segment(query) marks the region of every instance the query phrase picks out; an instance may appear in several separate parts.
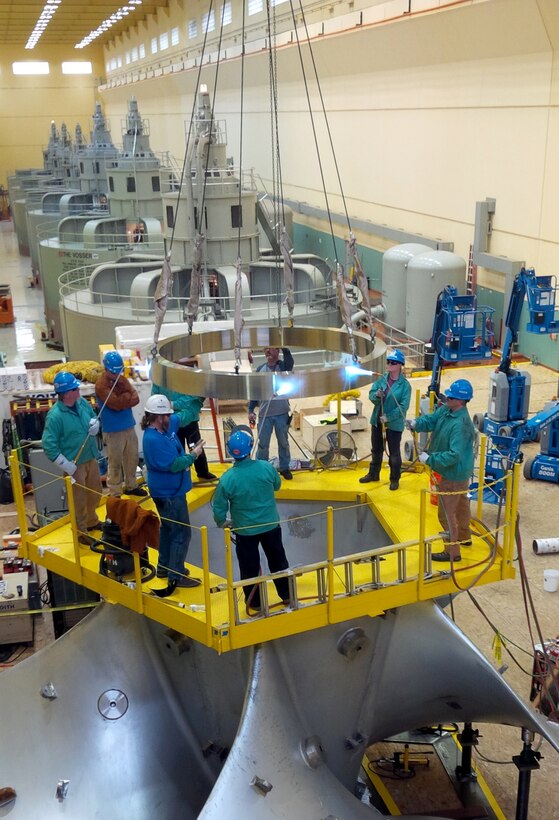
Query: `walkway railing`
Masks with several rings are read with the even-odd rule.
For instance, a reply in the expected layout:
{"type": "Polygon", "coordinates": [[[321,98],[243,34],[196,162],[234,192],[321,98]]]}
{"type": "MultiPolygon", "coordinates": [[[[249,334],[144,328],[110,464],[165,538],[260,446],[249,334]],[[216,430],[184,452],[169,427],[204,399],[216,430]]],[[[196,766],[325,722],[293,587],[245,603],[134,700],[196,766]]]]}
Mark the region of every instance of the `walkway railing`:
{"type": "MultiPolygon", "coordinates": [[[[33,532],[29,530],[19,461],[14,453],[10,458],[11,473],[21,532],[20,554],[108,599],[154,619],[221,652],[365,615],[374,616],[392,608],[446,595],[477,585],[513,577],[514,534],[518,500],[519,464],[505,476],[506,495],[495,528],[486,527],[478,516],[472,520],[474,542],[468,563],[433,567],[431,556],[432,544],[441,534],[432,531],[436,520],[429,499],[432,492],[426,485],[418,490],[417,537],[398,543],[377,547],[335,557],[334,518],[337,513],[353,508],[368,508],[382,524],[382,503],[378,485],[371,494],[346,488],[345,498],[349,503],[336,509],[330,506],[311,517],[324,516],[326,534],[323,560],[290,567],[281,573],[265,574],[253,579],[234,580],[232,532],[211,527],[213,560],[220,549],[217,539],[223,538],[225,554],[225,575],[218,575],[211,565],[208,526],[191,527],[193,536],[199,533],[201,586],[168,599],[155,597],[148,586],[145,563],[139,553],[133,553],[133,573],[120,582],[99,572],[99,555],[80,544],[70,477],[53,476],[53,480],[65,482],[70,513],[33,532]],[[259,586],[261,608],[258,617],[253,617],[242,602],[244,585],[259,586]],[[268,586],[283,576],[289,580],[289,603],[270,602],[268,586]]],[[[191,511],[210,503],[213,487],[197,489],[197,498],[189,501],[191,511]]],[[[306,489],[303,481],[297,491],[297,500],[317,500],[317,487],[306,489]]],[[[278,493],[278,499],[294,499],[292,486],[278,493]]],[[[481,499],[475,504],[478,514],[483,503],[481,499]]]]}

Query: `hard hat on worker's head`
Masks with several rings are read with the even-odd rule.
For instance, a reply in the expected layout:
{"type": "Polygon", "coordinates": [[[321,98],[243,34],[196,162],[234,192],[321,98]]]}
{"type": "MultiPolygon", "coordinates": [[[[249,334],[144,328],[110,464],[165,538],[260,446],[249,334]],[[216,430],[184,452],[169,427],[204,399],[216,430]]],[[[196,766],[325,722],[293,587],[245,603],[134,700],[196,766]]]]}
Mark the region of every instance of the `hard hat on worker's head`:
{"type": "Polygon", "coordinates": [[[72,373],[65,371],[61,371],[55,375],[53,386],[56,393],[63,394],[80,387],[80,383],[72,373]]]}
{"type": "Polygon", "coordinates": [[[232,457],[237,460],[242,460],[251,454],[254,441],[252,435],[248,432],[244,430],[236,430],[230,436],[227,443],[227,449],[232,457]]]}
{"type": "Polygon", "coordinates": [[[124,369],[124,362],[122,356],[115,350],[106,352],[103,358],[103,366],[111,373],[117,375],[121,373],[124,369]]]}
{"type": "Polygon", "coordinates": [[[451,384],[449,388],[445,392],[445,397],[456,399],[466,402],[471,400],[473,396],[473,389],[471,383],[465,379],[458,379],[451,384]]]}
{"type": "Polygon", "coordinates": [[[173,413],[173,410],[170,402],[168,398],[161,394],[155,394],[150,396],[146,402],[145,409],[146,412],[156,415],[169,415],[173,413]]]}
{"type": "Polygon", "coordinates": [[[405,365],[405,358],[403,353],[400,350],[396,349],[389,352],[386,357],[386,363],[390,362],[397,363],[403,366],[405,365]]]}

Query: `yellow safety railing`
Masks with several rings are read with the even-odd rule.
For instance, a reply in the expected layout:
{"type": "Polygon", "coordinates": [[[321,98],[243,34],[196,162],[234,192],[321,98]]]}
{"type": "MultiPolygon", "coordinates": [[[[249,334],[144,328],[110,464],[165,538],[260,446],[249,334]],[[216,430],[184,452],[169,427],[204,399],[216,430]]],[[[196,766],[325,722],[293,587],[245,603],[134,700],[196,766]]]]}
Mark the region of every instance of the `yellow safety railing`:
{"type": "MultiPolygon", "coordinates": [[[[335,557],[334,520],[335,512],[361,507],[377,512],[377,492],[348,491],[347,496],[359,501],[334,509],[330,504],[318,513],[313,511],[308,517],[325,516],[325,559],[248,579],[234,580],[232,534],[230,529],[221,530],[225,553],[225,576],[216,581],[211,569],[208,526],[190,528],[200,533],[202,583],[196,594],[202,603],[188,605],[176,600],[156,598],[146,586],[146,570],[138,553],[133,553],[133,576],[125,583],[100,574],[92,562],[93,553],[79,544],[71,478],[65,477],[69,514],[35,531],[29,531],[19,462],[14,452],[10,457],[10,468],[21,533],[20,554],[97,592],[110,601],[119,603],[196,639],[220,652],[299,632],[362,615],[374,615],[387,609],[437,597],[468,588],[474,584],[512,578],[520,467],[517,463],[505,476],[505,495],[501,519],[492,530],[473,520],[476,537],[488,545],[488,555],[480,558],[475,565],[433,569],[431,548],[440,533],[429,534],[429,497],[434,491],[424,486],[418,487],[417,538],[335,557]],[[40,544],[56,530],[69,525],[71,530],[71,547],[64,556],[40,544]],[[245,585],[259,585],[261,610],[256,618],[243,614],[241,599],[245,585]],[[269,603],[267,584],[285,577],[289,583],[289,605],[269,603]]],[[[483,478],[480,473],[479,495],[476,505],[477,517],[481,523],[483,478]]],[[[212,489],[206,488],[201,504],[210,501],[212,489]]],[[[314,487],[308,497],[315,501],[318,493],[314,487]]],[[[304,487],[296,496],[305,501],[304,487]]],[[[284,497],[289,499],[292,488],[286,488],[284,497]]]]}

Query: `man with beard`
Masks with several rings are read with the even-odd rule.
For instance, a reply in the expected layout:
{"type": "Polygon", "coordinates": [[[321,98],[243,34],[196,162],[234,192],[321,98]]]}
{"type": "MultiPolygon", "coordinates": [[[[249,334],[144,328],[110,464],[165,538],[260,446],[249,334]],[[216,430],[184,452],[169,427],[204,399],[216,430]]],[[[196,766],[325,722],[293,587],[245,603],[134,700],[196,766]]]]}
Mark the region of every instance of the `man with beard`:
{"type": "Polygon", "coordinates": [[[190,453],[186,453],[176,434],[179,427],[188,424],[198,417],[203,398],[191,397],[191,405],[175,414],[168,398],[160,394],[154,394],[147,400],[141,426],[144,431],[143,442],[143,452],[147,470],[147,484],[159,515],[161,523],[159,556],[156,577],[168,579],[167,589],[154,591],[162,598],[174,593],[175,588],[191,588],[199,585],[201,580],[189,577],[189,571],[184,565],[191,537],[189,514],[186,495],[192,488],[190,468],[203,449],[203,441],[198,441],[190,453]]]}

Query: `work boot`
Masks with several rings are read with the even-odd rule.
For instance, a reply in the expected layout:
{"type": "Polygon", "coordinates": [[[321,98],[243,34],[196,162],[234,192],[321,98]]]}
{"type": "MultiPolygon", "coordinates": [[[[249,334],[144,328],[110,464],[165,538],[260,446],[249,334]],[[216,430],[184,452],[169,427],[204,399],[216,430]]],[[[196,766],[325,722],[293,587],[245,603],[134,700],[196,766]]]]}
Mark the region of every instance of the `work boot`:
{"type": "Polygon", "coordinates": [[[198,479],[202,480],[206,480],[210,481],[217,480],[218,476],[217,476],[212,473],[208,471],[207,473],[203,474],[197,474],[198,479]]]}
{"type": "Polygon", "coordinates": [[[391,480],[390,482],[389,489],[392,491],[398,490],[399,486],[399,480],[391,480]]]}
{"type": "Polygon", "coordinates": [[[292,471],[291,473],[290,469],[286,469],[284,470],[280,470],[280,474],[284,479],[288,480],[292,480],[293,478],[292,471]]]}
{"type": "Polygon", "coordinates": [[[359,479],[359,483],[367,483],[372,482],[379,481],[380,476],[380,472],[369,468],[368,473],[359,479]]]}
{"type": "Polygon", "coordinates": [[[443,562],[451,562],[456,563],[461,561],[462,559],[461,555],[450,556],[450,552],[444,551],[437,553],[432,553],[431,557],[432,561],[443,562]]]}
{"type": "Polygon", "coordinates": [[[131,489],[124,489],[124,493],[125,495],[141,497],[147,497],[148,495],[147,491],[140,487],[136,487],[131,489]]]}

